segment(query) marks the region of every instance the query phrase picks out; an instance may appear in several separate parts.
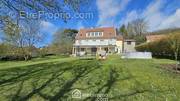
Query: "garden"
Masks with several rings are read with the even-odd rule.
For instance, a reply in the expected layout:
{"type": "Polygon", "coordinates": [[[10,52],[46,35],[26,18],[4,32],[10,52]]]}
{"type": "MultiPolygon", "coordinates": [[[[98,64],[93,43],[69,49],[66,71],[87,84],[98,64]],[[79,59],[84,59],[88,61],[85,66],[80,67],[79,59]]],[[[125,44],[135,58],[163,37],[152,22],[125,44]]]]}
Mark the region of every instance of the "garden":
{"type": "Polygon", "coordinates": [[[81,101],[95,101],[99,99],[105,99],[111,101],[166,101],[176,101],[180,99],[180,81],[179,74],[173,72],[166,69],[162,68],[163,65],[175,64],[176,62],[172,60],[164,59],[141,60],[131,59],[122,59],[117,55],[108,56],[107,60],[100,61],[95,59],[90,60],[67,57],[50,56],[45,58],[32,59],[32,60],[26,62],[24,61],[20,61],[0,62],[0,101],[10,100],[25,101],[25,100],[34,101],[46,101],[44,100],[54,101],[58,100],[62,101],[66,100],[75,101],[83,100],[81,101]],[[82,95],[87,95],[80,98],[72,98],[72,93],[75,89],[80,91],[82,95]]]}

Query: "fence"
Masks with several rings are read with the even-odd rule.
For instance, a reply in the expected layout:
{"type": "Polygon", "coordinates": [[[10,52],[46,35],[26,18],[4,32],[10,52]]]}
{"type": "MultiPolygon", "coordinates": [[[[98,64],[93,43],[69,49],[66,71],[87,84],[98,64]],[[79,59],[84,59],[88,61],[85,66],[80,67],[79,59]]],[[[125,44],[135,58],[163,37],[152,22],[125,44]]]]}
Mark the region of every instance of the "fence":
{"type": "Polygon", "coordinates": [[[124,53],[122,56],[122,58],[135,59],[152,59],[152,53],[150,52],[126,52],[128,53],[124,53]]]}

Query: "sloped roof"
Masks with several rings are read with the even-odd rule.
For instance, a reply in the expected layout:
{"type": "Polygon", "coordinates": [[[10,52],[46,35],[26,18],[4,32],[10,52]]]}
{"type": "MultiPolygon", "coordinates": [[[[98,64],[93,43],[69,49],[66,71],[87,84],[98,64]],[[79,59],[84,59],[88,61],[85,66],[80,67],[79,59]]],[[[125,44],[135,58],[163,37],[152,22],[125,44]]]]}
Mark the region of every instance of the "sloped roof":
{"type": "Polygon", "coordinates": [[[105,27],[101,28],[94,28],[84,29],[80,29],[76,37],[76,39],[95,39],[97,38],[100,39],[98,38],[103,39],[116,38],[116,29],[113,27],[105,27]],[[103,36],[101,37],[86,37],[86,33],[88,33],[89,32],[103,32],[103,36]]]}

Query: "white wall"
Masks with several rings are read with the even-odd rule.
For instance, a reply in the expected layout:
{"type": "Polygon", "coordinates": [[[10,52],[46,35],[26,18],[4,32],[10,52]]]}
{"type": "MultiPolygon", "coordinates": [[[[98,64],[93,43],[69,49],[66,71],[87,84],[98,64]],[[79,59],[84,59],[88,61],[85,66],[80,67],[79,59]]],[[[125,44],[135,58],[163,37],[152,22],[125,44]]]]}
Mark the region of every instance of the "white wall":
{"type": "Polygon", "coordinates": [[[125,40],[124,45],[124,52],[135,52],[136,50],[135,49],[136,43],[132,41],[130,45],[128,44],[127,43],[125,40]]]}
{"type": "Polygon", "coordinates": [[[117,41],[116,42],[116,49],[118,53],[122,53],[123,52],[122,49],[123,45],[123,41],[121,40],[117,41]]]}
{"type": "Polygon", "coordinates": [[[88,39],[84,40],[76,40],[75,45],[88,45],[86,46],[91,45],[116,45],[116,39],[88,39]]]}

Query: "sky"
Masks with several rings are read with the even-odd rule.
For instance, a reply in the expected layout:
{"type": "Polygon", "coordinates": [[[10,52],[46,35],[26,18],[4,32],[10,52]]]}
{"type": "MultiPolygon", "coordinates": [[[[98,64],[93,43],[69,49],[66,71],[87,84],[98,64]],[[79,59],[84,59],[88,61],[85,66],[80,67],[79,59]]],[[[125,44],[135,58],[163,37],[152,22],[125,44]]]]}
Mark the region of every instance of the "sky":
{"type": "Polygon", "coordinates": [[[44,45],[51,43],[53,34],[59,29],[67,28],[76,29],[78,30],[82,28],[103,27],[112,27],[119,28],[122,24],[126,24],[125,25],[129,22],[134,20],[138,18],[144,18],[148,25],[148,31],[152,32],[157,30],[169,28],[180,27],[180,0],[89,0],[88,4],[81,5],[81,9],[79,15],[82,13],[83,17],[78,16],[74,16],[79,13],[73,12],[71,12],[70,19],[68,19],[66,23],[63,19],[49,18],[46,20],[41,21],[41,30],[46,34],[47,38],[44,43],[44,45]],[[90,16],[87,17],[88,13],[90,16]]]}
{"type": "Polygon", "coordinates": [[[176,27],[180,27],[180,0],[88,0],[91,2],[86,5],[81,6],[81,13],[86,14],[91,14],[91,16],[87,18],[82,18],[78,17],[74,18],[74,17],[70,19],[66,22],[60,19],[50,19],[46,21],[42,21],[42,30],[47,33],[48,33],[49,38],[46,43],[48,43],[52,40],[51,38],[52,34],[58,30],[56,29],[68,28],[79,29],[83,28],[102,27],[112,27],[119,28],[122,24],[126,24],[125,25],[129,22],[134,20],[138,18],[144,18],[148,25],[148,31],[152,32],[153,31],[163,29],[176,27]]]}

